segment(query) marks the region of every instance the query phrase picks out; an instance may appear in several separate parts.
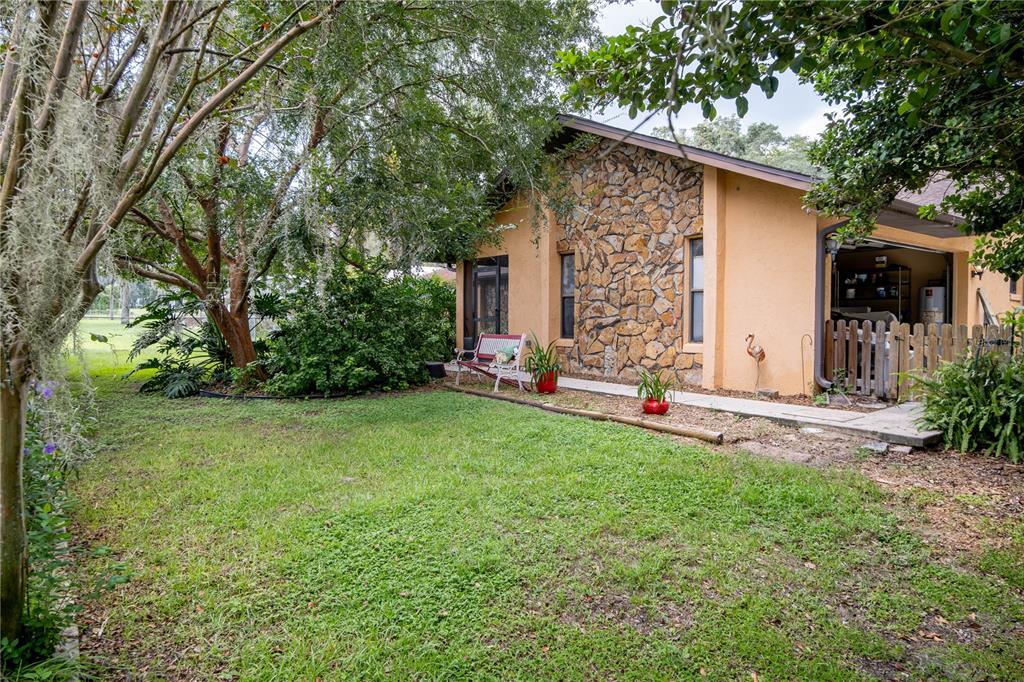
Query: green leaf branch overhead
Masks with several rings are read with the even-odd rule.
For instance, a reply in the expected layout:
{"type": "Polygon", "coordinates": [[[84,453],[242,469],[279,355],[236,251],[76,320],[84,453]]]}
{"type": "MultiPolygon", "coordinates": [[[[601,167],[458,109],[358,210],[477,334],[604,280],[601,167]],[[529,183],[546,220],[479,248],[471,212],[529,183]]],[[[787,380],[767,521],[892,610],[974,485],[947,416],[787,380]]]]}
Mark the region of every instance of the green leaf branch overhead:
{"type": "Polygon", "coordinates": [[[779,74],[789,70],[813,85],[826,102],[841,107],[844,113],[832,117],[822,139],[810,152],[810,161],[824,170],[825,177],[806,197],[807,204],[827,214],[848,216],[847,239],[871,232],[877,212],[902,192],[919,190],[939,179],[950,187],[942,203],[921,209],[924,216],[944,212],[963,217],[965,233],[981,236],[974,257],[980,265],[1014,278],[1024,275],[1024,89],[1024,4],[935,0],[913,2],[853,1],[809,3],[773,2],[721,2],[664,0],[661,15],[647,28],[631,27],[594,50],[572,49],[560,53],[557,71],[573,80],[569,97],[574,103],[591,107],[618,103],[632,113],[666,108],[670,116],[688,104],[700,104],[705,118],[716,118],[716,100],[734,100],[739,117],[747,112],[746,94],[758,87],[769,97],[779,94],[779,74]]]}

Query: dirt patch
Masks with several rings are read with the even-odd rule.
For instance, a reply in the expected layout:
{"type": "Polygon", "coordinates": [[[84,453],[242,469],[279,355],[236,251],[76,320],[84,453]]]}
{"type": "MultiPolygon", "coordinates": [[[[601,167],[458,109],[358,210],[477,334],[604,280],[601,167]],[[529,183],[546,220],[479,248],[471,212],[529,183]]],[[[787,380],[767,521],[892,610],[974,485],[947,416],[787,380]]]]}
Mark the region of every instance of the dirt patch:
{"type": "Polygon", "coordinates": [[[900,662],[879,660],[866,658],[857,659],[857,666],[859,670],[869,677],[880,680],[893,680],[908,679],[912,677],[913,672],[900,662]]]}
{"type": "Polygon", "coordinates": [[[916,450],[909,453],[890,453],[865,457],[854,463],[854,467],[905,503],[920,510],[926,519],[918,529],[939,548],[951,553],[975,552],[985,549],[1003,547],[1010,543],[1011,527],[1024,521],[1024,465],[1015,465],[1003,460],[979,454],[966,454],[945,450],[916,450]]]}
{"type": "MultiPolygon", "coordinates": [[[[690,427],[723,432],[725,444],[743,447],[773,446],[777,448],[800,451],[814,456],[816,465],[832,464],[836,460],[851,457],[857,448],[867,443],[866,439],[819,429],[809,432],[758,417],[749,417],[687,405],[673,404],[666,415],[643,415],[639,400],[633,397],[613,396],[560,388],[556,393],[544,395],[510,391],[518,399],[629,417],[642,417],[651,422],[690,427]]],[[[760,454],[790,460],[790,453],[762,448],[760,454]]],[[[477,388],[473,383],[466,387],[477,388]]]]}
{"type": "Polygon", "coordinates": [[[162,679],[178,681],[202,679],[201,675],[193,672],[197,665],[196,653],[188,648],[179,649],[172,646],[163,646],[155,650],[141,637],[140,630],[152,632],[172,632],[174,622],[153,623],[151,616],[143,628],[132,628],[134,635],[124,628],[116,612],[118,602],[132,601],[134,597],[142,598],[148,586],[142,582],[129,581],[115,589],[89,601],[83,611],[76,619],[80,632],[80,648],[99,679],[130,681],[150,679],[162,679]]]}
{"type": "Polygon", "coordinates": [[[572,626],[582,631],[601,628],[629,628],[644,636],[657,632],[668,633],[671,640],[671,633],[682,633],[693,625],[693,616],[687,606],[664,600],[660,601],[656,607],[633,603],[634,599],[628,593],[616,592],[604,592],[582,595],[571,590],[567,595],[545,601],[533,602],[530,606],[533,611],[541,615],[554,615],[561,623],[572,626]]]}
{"type": "Polygon", "coordinates": [[[605,533],[596,540],[597,548],[575,557],[565,557],[560,548],[557,552],[567,560],[563,572],[549,583],[540,586],[527,601],[527,609],[535,615],[555,618],[561,623],[585,631],[595,629],[628,629],[643,635],[650,635],[656,632],[663,638],[674,639],[691,627],[694,621],[691,605],[664,599],[652,603],[616,581],[608,579],[609,572],[605,557],[610,555],[627,562],[639,559],[640,547],[612,533],[605,533]]]}
{"type": "Polygon", "coordinates": [[[964,621],[953,623],[936,613],[928,613],[916,632],[897,636],[885,630],[875,627],[864,617],[853,618],[859,628],[874,632],[901,649],[899,660],[891,661],[862,658],[857,661],[858,668],[863,672],[878,679],[891,680],[919,678],[921,671],[930,671],[931,676],[940,676],[946,679],[989,679],[968,664],[948,660],[943,647],[950,645],[968,647],[982,644],[1002,635],[1008,635],[1012,638],[1020,638],[1020,628],[1014,628],[1009,632],[1002,632],[990,626],[983,626],[975,613],[970,614],[964,621]]]}

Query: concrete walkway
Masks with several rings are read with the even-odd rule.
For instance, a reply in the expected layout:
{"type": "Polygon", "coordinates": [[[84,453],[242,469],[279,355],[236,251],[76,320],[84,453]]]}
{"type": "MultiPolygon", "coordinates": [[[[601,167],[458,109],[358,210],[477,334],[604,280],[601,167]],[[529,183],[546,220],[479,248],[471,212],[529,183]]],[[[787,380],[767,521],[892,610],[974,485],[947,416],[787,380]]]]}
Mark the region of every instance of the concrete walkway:
{"type": "MultiPolygon", "coordinates": [[[[674,391],[671,402],[691,406],[743,415],[760,417],[793,426],[806,426],[826,428],[897,444],[921,447],[933,444],[941,439],[941,431],[922,431],[915,424],[920,408],[919,403],[907,403],[866,413],[854,411],[797,405],[771,401],[731,397],[709,394],[674,391]]],[[[589,380],[561,377],[558,384],[566,388],[610,395],[636,397],[636,386],[589,380]]]]}
{"type": "MultiPolygon", "coordinates": [[[[710,394],[674,391],[671,399],[673,403],[767,419],[792,426],[825,428],[894,444],[921,447],[933,445],[941,440],[941,432],[920,430],[915,424],[920,410],[920,404],[911,402],[867,413],[854,411],[806,406],[761,400],[730,397],[710,394]]],[[[570,389],[617,396],[636,397],[637,386],[567,377],[559,377],[559,386],[570,389]]],[[[530,378],[524,374],[524,383],[530,378]]]]}

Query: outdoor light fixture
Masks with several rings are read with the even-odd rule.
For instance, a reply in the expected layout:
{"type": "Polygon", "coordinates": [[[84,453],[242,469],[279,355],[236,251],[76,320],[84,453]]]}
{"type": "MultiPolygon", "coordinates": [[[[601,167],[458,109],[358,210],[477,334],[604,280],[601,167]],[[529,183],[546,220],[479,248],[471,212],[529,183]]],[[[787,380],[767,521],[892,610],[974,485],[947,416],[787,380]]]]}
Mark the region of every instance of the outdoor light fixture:
{"type": "Polygon", "coordinates": [[[839,248],[839,243],[834,237],[830,237],[826,240],[825,245],[826,249],[832,259],[836,258],[839,248]]]}
{"type": "Polygon", "coordinates": [[[976,265],[972,267],[970,275],[972,278],[975,277],[981,279],[983,274],[984,274],[984,270],[979,266],[976,265]]]}

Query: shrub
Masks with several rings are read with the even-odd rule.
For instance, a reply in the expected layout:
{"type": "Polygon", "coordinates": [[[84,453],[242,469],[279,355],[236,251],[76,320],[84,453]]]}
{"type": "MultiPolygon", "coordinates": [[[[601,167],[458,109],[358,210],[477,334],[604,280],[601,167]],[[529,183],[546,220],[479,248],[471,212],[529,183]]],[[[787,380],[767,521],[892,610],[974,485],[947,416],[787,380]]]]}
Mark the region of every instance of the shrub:
{"type": "Polygon", "coordinates": [[[558,360],[557,347],[557,340],[553,340],[546,348],[540,343],[536,336],[532,334],[532,351],[526,359],[524,368],[531,376],[531,380],[536,383],[544,376],[550,373],[557,379],[562,366],[558,360]]]}
{"type": "Polygon", "coordinates": [[[1009,456],[1013,462],[1019,462],[1024,451],[1024,355],[1010,356],[1004,353],[980,352],[965,356],[953,362],[941,363],[931,377],[916,379],[924,388],[924,406],[922,424],[943,431],[946,445],[961,451],[982,451],[999,456],[1009,456]]]}
{"type": "MultiPolygon", "coordinates": [[[[0,680],[15,679],[30,680],[85,679],[80,662],[56,655],[55,649],[64,628],[71,624],[80,607],[68,596],[75,593],[87,599],[97,597],[100,592],[127,581],[127,567],[117,561],[88,579],[73,570],[75,549],[70,546],[69,519],[73,502],[66,484],[77,468],[91,456],[86,430],[93,419],[79,409],[82,395],[73,395],[61,382],[36,380],[32,385],[28,399],[24,445],[23,475],[28,561],[27,598],[22,622],[23,630],[16,641],[0,640],[0,680]]],[[[95,546],[92,551],[98,555],[109,550],[95,546]]]]}
{"type": "Polygon", "coordinates": [[[142,392],[161,392],[169,398],[180,398],[193,395],[210,382],[228,377],[232,364],[230,350],[216,326],[207,320],[197,327],[190,327],[188,322],[206,316],[200,301],[189,295],[175,293],[157,298],[145,306],[145,313],[131,322],[128,327],[142,327],[143,332],[134,343],[128,360],[133,360],[155,344],[158,355],[140,362],[126,377],[143,370],[156,370],[138,389],[142,392]]]}
{"type": "Polygon", "coordinates": [[[68,504],[65,485],[69,470],[57,443],[47,438],[36,403],[49,399],[54,389],[51,383],[37,384],[30,399],[26,419],[24,472],[26,524],[29,565],[27,589],[28,597],[24,616],[22,637],[16,643],[3,640],[1,648],[4,672],[9,673],[29,663],[47,659],[60,639],[61,630],[70,622],[72,615],[70,603],[65,598],[64,577],[61,573],[68,563],[67,548],[68,504]]]}
{"type": "Polygon", "coordinates": [[[272,376],[264,386],[269,392],[281,395],[351,394],[374,390],[402,389],[425,382],[429,379],[424,363],[449,359],[454,343],[455,294],[453,286],[438,279],[387,275],[381,262],[374,261],[365,271],[338,266],[319,291],[312,277],[287,300],[291,315],[280,321],[280,328],[272,335],[267,366],[272,376]]]}

